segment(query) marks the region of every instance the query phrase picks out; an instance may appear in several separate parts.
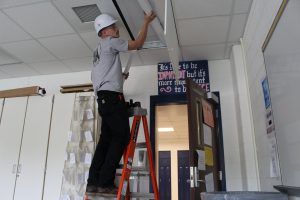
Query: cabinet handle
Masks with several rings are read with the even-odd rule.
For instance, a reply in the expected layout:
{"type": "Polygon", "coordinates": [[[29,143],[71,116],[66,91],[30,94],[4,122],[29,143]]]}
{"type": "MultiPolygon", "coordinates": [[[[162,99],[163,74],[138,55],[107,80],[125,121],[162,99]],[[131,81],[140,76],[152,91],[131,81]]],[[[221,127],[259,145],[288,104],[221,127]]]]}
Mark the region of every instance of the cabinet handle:
{"type": "Polygon", "coordinates": [[[12,169],[12,173],[15,174],[16,172],[16,164],[14,164],[12,169]]]}

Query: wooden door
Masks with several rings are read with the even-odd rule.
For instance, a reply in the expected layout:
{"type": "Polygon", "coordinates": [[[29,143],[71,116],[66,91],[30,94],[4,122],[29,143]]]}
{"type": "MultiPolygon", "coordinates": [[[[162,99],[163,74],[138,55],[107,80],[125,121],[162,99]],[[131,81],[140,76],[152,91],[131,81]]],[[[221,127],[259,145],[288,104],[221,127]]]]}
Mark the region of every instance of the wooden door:
{"type": "Polygon", "coordinates": [[[190,199],[190,184],[186,181],[188,180],[190,175],[189,164],[189,151],[185,150],[183,151],[178,151],[178,174],[178,200],[186,200],[190,199]]]}
{"type": "Polygon", "coordinates": [[[160,199],[169,200],[171,200],[171,155],[170,151],[159,151],[159,191],[161,191],[160,194],[160,199]]]}
{"type": "Polygon", "coordinates": [[[187,89],[188,111],[189,137],[189,144],[190,178],[190,200],[200,200],[200,193],[206,191],[216,191],[220,190],[218,182],[217,182],[219,174],[218,173],[217,154],[216,135],[215,126],[216,122],[214,114],[214,106],[207,100],[206,93],[202,90],[200,86],[195,83],[190,79],[187,79],[187,89]]]}

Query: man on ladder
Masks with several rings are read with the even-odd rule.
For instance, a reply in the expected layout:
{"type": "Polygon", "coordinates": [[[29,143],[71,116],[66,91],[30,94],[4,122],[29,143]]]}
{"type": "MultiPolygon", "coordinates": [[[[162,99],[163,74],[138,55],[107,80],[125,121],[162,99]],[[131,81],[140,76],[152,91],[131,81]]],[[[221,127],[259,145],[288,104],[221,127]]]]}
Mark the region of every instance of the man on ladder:
{"type": "Polygon", "coordinates": [[[149,25],[156,16],[153,12],[148,15],[145,15],[143,25],[136,40],[132,40],[126,41],[119,38],[119,30],[115,23],[118,21],[106,14],[102,14],[95,19],[95,29],[100,39],[99,44],[94,53],[93,67],[91,76],[95,93],[97,95],[98,111],[102,119],[101,134],[99,142],[96,148],[94,156],[90,168],[86,192],[90,193],[90,192],[114,194],[118,194],[118,188],[114,185],[115,173],[125,149],[130,139],[129,117],[123,94],[123,77],[127,78],[129,74],[122,74],[122,68],[119,55],[119,52],[138,49],[142,47],[146,38],[149,25]]]}

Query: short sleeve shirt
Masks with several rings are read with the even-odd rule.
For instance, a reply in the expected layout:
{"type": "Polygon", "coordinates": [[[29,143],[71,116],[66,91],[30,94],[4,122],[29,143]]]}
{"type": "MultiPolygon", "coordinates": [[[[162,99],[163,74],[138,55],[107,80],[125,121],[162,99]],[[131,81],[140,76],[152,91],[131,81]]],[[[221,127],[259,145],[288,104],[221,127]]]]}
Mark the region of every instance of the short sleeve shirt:
{"type": "Polygon", "coordinates": [[[92,81],[94,90],[96,93],[101,90],[105,90],[119,92],[123,93],[123,83],[122,68],[120,59],[119,52],[126,51],[128,50],[128,41],[123,40],[118,38],[108,37],[103,39],[101,37],[99,44],[97,48],[94,52],[93,65],[91,76],[92,81]]]}

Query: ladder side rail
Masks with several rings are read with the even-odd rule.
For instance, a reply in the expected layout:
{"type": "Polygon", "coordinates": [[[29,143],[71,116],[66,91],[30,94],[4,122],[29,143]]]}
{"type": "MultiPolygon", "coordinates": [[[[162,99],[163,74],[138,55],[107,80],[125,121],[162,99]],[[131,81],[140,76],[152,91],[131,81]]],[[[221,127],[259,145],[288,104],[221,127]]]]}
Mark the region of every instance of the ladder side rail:
{"type": "Polygon", "coordinates": [[[136,142],[138,134],[141,117],[142,116],[134,116],[134,119],[132,125],[130,142],[127,147],[127,151],[124,163],[121,180],[120,179],[118,194],[117,199],[119,200],[128,199],[128,190],[129,180],[131,172],[133,161],[134,153],[136,145],[136,142]]]}
{"type": "Polygon", "coordinates": [[[159,200],[159,194],[156,177],[155,172],[154,163],[152,155],[153,155],[152,152],[150,140],[149,136],[147,120],[146,116],[142,116],[143,125],[145,138],[146,142],[147,151],[149,163],[150,172],[152,184],[152,186],[154,193],[155,200],[159,200]]]}

